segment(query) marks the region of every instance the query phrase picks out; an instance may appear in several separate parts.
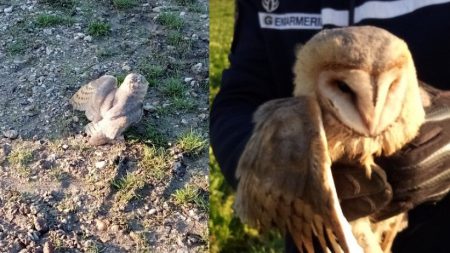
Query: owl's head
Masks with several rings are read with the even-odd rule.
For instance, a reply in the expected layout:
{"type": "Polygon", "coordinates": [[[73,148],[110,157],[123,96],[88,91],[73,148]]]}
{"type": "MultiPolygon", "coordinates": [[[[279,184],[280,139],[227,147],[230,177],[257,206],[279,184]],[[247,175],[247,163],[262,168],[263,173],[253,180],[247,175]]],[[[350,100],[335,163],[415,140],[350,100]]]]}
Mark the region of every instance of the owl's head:
{"type": "Polygon", "coordinates": [[[120,87],[120,89],[126,89],[126,91],[130,93],[140,97],[140,96],[144,97],[147,92],[148,87],[149,83],[148,82],[143,75],[134,73],[129,73],[125,78],[123,82],[120,87]]]}
{"type": "Polygon", "coordinates": [[[414,103],[421,108],[419,88],[412,57],[405,42],[387,31],[380,28],[368,26],[360,26],[325,30],[318,33],[297,52],[297,61],[294,67],[295,81],[295,96],[305,95],[310,96],[316,96],[320,103],[323,112],[330,114],[344,125],[361,135],[373,137],[379,135],[399,118],[403,110],[409,110],[407,105],[414,103]]]}

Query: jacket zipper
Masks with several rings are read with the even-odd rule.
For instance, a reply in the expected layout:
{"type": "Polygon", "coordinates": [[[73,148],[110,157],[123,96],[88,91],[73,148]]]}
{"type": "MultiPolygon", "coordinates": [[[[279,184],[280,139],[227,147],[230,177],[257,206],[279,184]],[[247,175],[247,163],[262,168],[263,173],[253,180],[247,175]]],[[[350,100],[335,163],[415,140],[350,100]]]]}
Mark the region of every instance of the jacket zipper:
{"type": "Polygon", "coordinates": [[[350,0],[349,3],[349,8],[348,25],[350,26],[354,25],[354,18],[355,4],[355,0],[350,0]]]}

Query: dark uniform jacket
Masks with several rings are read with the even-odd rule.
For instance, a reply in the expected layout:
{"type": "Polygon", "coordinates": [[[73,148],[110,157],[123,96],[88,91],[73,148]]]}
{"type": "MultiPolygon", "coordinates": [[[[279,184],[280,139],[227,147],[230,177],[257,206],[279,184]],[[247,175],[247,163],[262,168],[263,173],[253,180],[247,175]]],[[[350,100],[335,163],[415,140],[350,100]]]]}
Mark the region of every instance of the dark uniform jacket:
{"type": "MultiPolygon", "coordinates": [[[[297,45],[304,43],[321,29],[354,25],[372,25],[386,29],[406,41],[413,56],[419,79],[440,89],[450,89],[450,0],[381,0],[377,1],[351,0],[238,0],[236,24],[230,57],[230,68],[223,73],[221,89],[212,104],[210,127],[211,145],[221,168],[228,182],[236,187],[235,169],[241,153],[252,132],[252,115],[258,106],[269,100],[291,96],[293,89],[293,77],[292,70],[297,45]]],[[[450,252],[450,198],[448,197],[436,205],[422,205],[409,213],[409,228],[398,236],[394,245],[394,252],[450,252]]],[[[287,244],[287,252],[296,252],[290,240],[287,244]]]]}

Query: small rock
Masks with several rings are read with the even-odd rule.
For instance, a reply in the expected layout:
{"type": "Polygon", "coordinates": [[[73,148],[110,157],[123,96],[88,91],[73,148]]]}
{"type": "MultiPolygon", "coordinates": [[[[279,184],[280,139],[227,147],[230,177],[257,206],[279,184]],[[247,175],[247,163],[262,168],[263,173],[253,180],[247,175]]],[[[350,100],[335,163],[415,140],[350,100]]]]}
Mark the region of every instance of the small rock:
{"type": "Polygon", "coordinates": [[[160,10],[164,7],[160,6],[157,6],[159,7],[154,7],[152,10],[152,11],[158,13],[162,11],[160,10]]]}
{"type": "Polygon", "coordinates": [[[89,42],[93,41],[92,40],[92,36],[88,35],[89,36],[84,37],[84,41],[89,42]]]}
{"type": "Polygon", "coordinates": [[[154,208],[153,208],[149,210],[148,213],[150,215],[152,215],[156,213],[158,211],[154,208]]]}
{"type": "Polygon", "coordinates": [[[182,176],[183,178],[186,173],[186,166],[182,161],[178,161],[174,163],[172,167],[172,171],[176,176],[181,178],[182,176]]]}
{"type": "Polygon", "coordinates": [[[6,13],[11,13],[13,10],[13,6],[9,6],[11,7],[8,7],[3,10],[5,14],[6,13]]]}
{"type": "Polygon", "coordinates": [[[156,111],[156,107],[148,103],[146,103],[143,107],[144,110],[147,111],[152,112],[156,111]]]}
{"type": "Polygon", "coordinates": [[[50,47],[46,47],[46,55],[50,55],[53,51],[50,47]]]}
{"type": "Polygon", "coordinates": [[[120,230],[120,226],[116,224],[115,224],[111,226],[109,230],[112,232],[118,232],[120,230]]]}
{"type": "Polygon", "coordinates": [[[132,230],[129,234],[129,235],[133,241],[134,241],[136,242],[141,240],[141,237],[138,235],[140,234],[133,231],[132,230]]]}
{"type": "Polygon", "coordinates": [[[2,163],[4,161],[11,151],[11,145],[6,143],[0,146],[0,163],[2,163]]]}
{"type": "Polygon", "coordinates": [[[48,35],[52,35],[52,29],[47,28],[43,30],[44,34],[48,35]]]}
{"type": "Polygon", "coordinates": [[[100,161],[95,163],[95,167],[98,169],[103,169],[106,165],[107,164],[106,161],[100,161]]]}
{"type": "Polygon", "coordinates": [[[126,71],[130,71],[131,69],[132,68],[128,65],[124,65],[123,67],[122,65],[122,70],[126,71]]]}
{"type": "Polygon", "coordinates": [[[97,230],[101,231],[105,231],[107,229],[107,225],[104,221],[97,219],[96,222],[96,226],[97,230]]]}
{"type": "Polygon", "coordinates": [[[181,17],[186,15],[186,12],[182,11],[181,13],[180,11],[180,15],[181,17]]]}
{"type": "Polygon", "coordinates": [[[72,121],[75,122],[79,122],[79,118],[77,116],[73,116],[72,121]]]}
{"type": "Polygon", "coordinates": [[[53,165],[54,164],[50,161],[42,159],[43,160],[39,160],[38,164],[38,168],[42,170],[46,170],[51,168],[53,165]]]}
{"type": "Polygon", "coordinates": [[[205,243],[200,235],[195,234],[191,233],[187,233],[185,238],[184,239],[184,243],[185,241],[186,245],[190,246],[190,247],[198,245],[203,244],[205,243]]]}
{"type": "Polygon", "coordinates": [[[184,82],[187,83],[191,82],[193,79],[192,77],[186,77],[185,79],[184,77],[184,82]]]}
{"type": "Polygon", "coordinates": [[[66,144],[63,144],[62,147],[63,150],[66,150],[70,147],[66,144]]]}
{"type": "Polygon", "coordinates": [[[3,131],[4,138],[5,137],[11,139],[16,139],[18,136],[18,132],[15,130],[5,130],[7,131],[3,131]]]}
{"type": "Polygon", "coordinates": [[[45,242],[43,250],[43,253],[54,253],[54,248],[52,244],[50,244],[52,243],[48,241],[46,242],[45,242]]]}
{"type": "Polygon", "coordinates": [[[181,124],[186,125],[188,124],[188,121],[186,119],[182,119],[181,122],[181,124]]]}
{"type": "Polygon", "coordinates": [[[39,217],[35,217],[34,220],[34,226],[37,231],[44,233],[48,231],[48,226],[45,219],[39,217]]]}
{"type": "Polygon", "coordinates": [[[203,65],[202,63],[198,63],[194,65],[194,67],[193,65],[191,69],[193,72],[198,74],[199,73],[202,71],[203,65]]]}
{"type": "Polygon", "coordinates": [[[30,111],[34,109],[35,108],[34,105],[31,105],[24,107],[25,112],[26,111],[30,111]]]}

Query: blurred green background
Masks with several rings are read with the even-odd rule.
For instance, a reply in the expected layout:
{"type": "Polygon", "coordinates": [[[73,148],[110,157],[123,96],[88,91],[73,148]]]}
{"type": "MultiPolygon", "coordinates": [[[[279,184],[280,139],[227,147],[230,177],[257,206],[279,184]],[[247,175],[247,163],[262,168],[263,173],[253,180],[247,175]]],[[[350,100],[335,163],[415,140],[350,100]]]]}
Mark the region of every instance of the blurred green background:
{"type": "MultiPolygon", "coordinates": [[[[210,215],[209,220],[210,242],[210,252],[248,252],[252,253],[261,252],[283,252],[283,241],[280,235],[275,232],[268,233],[261,236],[257,231],[248,227],[243,225],[233,213],[234,192],[225,181],[215,160],[212,152],[210,149],[210,215]]],[[[220,88],[221,75],[223,70],[229,66],[228,55],[233,35],[234,19],[234,0],[210,0],[210,64],[210,101],[212,101],[220,88]]]]}

